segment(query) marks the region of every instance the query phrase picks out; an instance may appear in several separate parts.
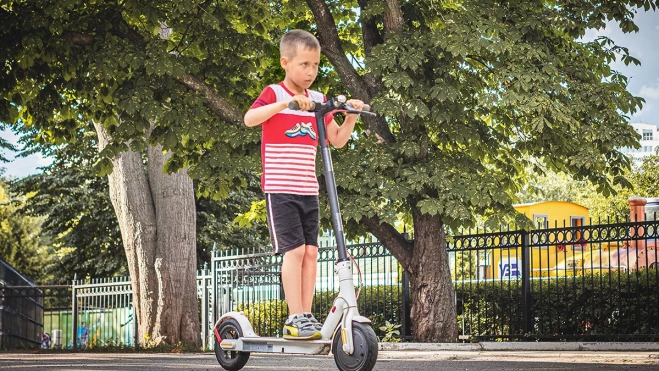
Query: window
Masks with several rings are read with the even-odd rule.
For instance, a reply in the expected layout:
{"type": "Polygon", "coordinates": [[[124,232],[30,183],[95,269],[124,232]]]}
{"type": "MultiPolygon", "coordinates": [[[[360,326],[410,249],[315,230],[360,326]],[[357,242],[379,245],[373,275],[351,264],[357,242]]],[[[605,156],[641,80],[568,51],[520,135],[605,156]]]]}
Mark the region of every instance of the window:
{"type": "Polygon", "coordinates": [[[653,131],[648,129],[643,129],[642,136],[642,140],[653,140],[653,131]]]}

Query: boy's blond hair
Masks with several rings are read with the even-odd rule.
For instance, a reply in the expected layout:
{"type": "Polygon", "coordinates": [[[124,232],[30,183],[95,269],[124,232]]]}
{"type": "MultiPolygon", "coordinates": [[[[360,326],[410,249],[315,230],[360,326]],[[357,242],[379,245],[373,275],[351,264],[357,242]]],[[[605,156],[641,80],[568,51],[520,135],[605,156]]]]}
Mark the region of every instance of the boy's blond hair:
{"type": "Polygon", "coordinates": [[[288,32],[283,36],[280,42],[280,56],[289,59],[293,59],[296,55],[298,46],[302,47],[303,49],[320,50],[320,45],[316,37],[312,34],[303,30],[296,29],[288,32]]]}

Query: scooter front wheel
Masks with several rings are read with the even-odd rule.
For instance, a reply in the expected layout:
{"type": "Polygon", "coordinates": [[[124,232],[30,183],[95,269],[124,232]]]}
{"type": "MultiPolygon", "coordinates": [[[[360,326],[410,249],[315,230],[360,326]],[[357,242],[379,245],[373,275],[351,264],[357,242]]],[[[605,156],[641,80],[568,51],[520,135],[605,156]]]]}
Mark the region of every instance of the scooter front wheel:
{"type": "Polygon", "coordinates": [[[342,339],[340,331],[337,331],[333,339],[333,344],[332,348],[336,365],[342,371],[368,371],[372,370],[377,360],[378,352],[378,341],[374,331],[370,325],[356,322],[353,322],[352,327],[354,350],[350,355],[344,352],[342,339]]]}
{"type": "MultiPolygon", "coordinates": [[[[215,349],[214,349],[216,357],[220,365],[226,370],[233,371],[242,369],[249,359],[250,352],[228,351],[223,350],[220,345],[220,342],[216,337],[215,342],[215,349]]],[[[220,324],[217,329],[221,339],[237,339],[243,336],[242,330],[238,322],[233,319],[228,319],[220,324]]]]}

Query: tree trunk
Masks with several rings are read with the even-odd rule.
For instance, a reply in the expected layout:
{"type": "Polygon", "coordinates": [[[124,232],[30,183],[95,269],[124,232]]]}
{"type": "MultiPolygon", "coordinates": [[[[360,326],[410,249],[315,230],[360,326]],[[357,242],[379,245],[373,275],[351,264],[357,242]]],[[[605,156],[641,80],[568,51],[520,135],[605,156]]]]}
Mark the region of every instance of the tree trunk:
{"type": "Polygon", "coordinates": [[[450,272],[444,227],[440,217],[423,214],[416,208],[413,212],[414,228],[414,245],[413,252],[410,257],[411,261],[409,268],[412,298],[411,315],[412,328],[415,340],[421,342],[455,342],[458,336],[458,325],[456,316],[455,297],[450,272]]]}
{"type": "MultiPolygon", "coordinates": [[[[138,340],[143,345],[176,344],[180,342],[198,347],[201,343],[196,288],[196,268],[195,207],[192,181],[185,170],[169,175],[163,174],[162,170],[166,157],[159,147],[148,147],[146,168],[140,153],[130,151],[121,153],[112,160],[113,170],[109,177],[110,197],[118,219],[132,283],[136,316],[138,320],[138,340]]],[[[99,150],[103,149],[111,139],[105,129],[100,124],[94,123],[99,139],[99,150]]]]}
{"type": "Polygon", "coordinates": [[[443,224],[440,217],[421,214],[416,208],[413,212],[414,232],[414,240],[410,243],[390,224],[382,223],[376,218],[365,218],[361,220],[369,229],[397,259],[402,266],[409,274],[410,279],[412,304],[411,309],[411,318],[414,340],[420,342],[453,342],[457,340],[458,330],[454,294],[446,249],[446,241],[443,224]]]}

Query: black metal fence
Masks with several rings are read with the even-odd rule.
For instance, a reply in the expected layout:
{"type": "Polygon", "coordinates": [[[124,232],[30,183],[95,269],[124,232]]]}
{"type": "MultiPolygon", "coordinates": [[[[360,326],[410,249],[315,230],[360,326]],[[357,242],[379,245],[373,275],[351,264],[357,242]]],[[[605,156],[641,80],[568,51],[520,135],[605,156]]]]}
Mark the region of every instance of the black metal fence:
{"type": "MultiPolygon", "coordinates": [[[[549,340],[659,340],[659,238],[657,221],[648,221],[584,226],[469,234],[450,237],[447,246],[458,311],[457,318],[461,339],[498,340],[542,339],[549,340]]],[[[0,348],[36,346],[69,348],[112,344],[130,346],[137,344],[137,324],[134,318],[131,287],[128,277],[75,282],[70,286],[34,286],[5,279],[0,286],[0,348]],[[80,327],[86,321],[87,332],[80,327]]],[[[256,332],[263,336],[278,336],[288,313],[280,280],[281,256],[273,256],[270,252],[236,250],[215,252],[210,268],[198,272],[198,292],[203,344],[207,349],[214,347],[212,327],[220,316],[232,310],[243,310],[249,318],[256,332]]],[[[360,289],[359,312],[371,319],[377,334],[382,337],[387,333],[379,328],[386,324],[401,325],[400,331],[404,338],[410,339],[410,294],[407,276],[397,261],[381,243],[373,240],[347,246],[355,262],[354,279],[360,289]]],[[[320,246],[313,312],[319,318],[324,318],[338,290],[334,277],[335,248],[331,246],[320,246]]]]}
{"type": "Polygon", "coordinates": [[[657,340],[659,336],[659,286],[657,221],[612,224],[475,234],[454,237],[447,250],[454,258],[453,271],[461,332],[461,336],[481,339],[612,340],[657,340]]]}
{"type": "Polygon", "coordinates": [[[42,341],[45,298],[54,287],[39,288],[4,261],[0,260],[0,349],[35,347],[40,345],[42,341]]]}
{"type": "MultiPolygon", "coordinates": [[[[458,310],[458,322],[461,339],[500,340],[542,339],[547,340],[656,340],[659,336],[659,286],[657,221],[648,221],[571,227],[479,233],[450,237],[447,245],[458,310]]],[[[267,253],[244,251],[222,251],[212,261],[213,292],[217,294],[212,311],[214,321],[229,310],[243,310],[251,320],[256,332],[264,336],[278,336],[287,311],[280,282],[281,257],[267,253]]],[[[406,339],[411,337],[409,313],[409,287],[406,276],[395,258],[378,241],[347,246],[361,272],[354,280],[362,286],[359,304],[359,311],[373,320],[375,329],[379,336],[386,335],[379,327],[388,322],[401,325],[400,331],[406,339]]],[[[334,247],[321,247],[313,311],[321,319],[330,307],[336,288],[333,277],[334,247]]]]}
{"type": "Polygon", "coordinates": [[[136,322],[133,315],[132,290],[129,277],[73,281],[72,285],[61,285],[37,286],[26,280],[19,281],[7,271],[16,272],[10,267],[3,272],[5,278],[0,283],[0,349],[34,348],[53,349],[87,348],[105,346],[134,346],[136,342],[136,322]]]}

